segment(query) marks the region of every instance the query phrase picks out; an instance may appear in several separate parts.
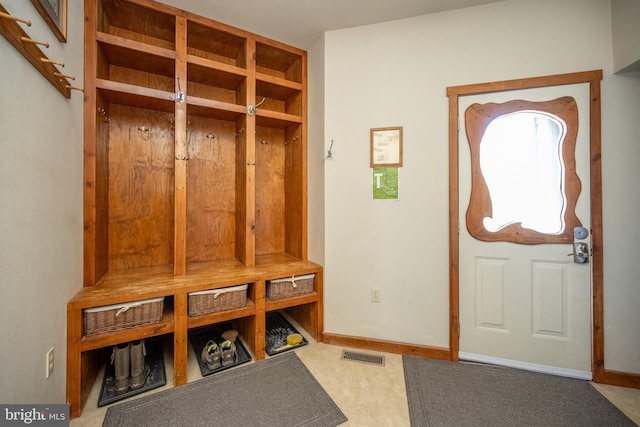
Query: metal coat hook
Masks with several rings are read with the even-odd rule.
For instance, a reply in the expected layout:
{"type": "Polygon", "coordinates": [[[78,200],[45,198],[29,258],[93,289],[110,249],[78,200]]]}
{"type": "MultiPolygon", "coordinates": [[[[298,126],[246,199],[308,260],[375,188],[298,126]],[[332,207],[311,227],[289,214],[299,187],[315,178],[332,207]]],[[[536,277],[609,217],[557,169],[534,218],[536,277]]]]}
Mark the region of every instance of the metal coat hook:
{"type": "Polygon", "coordinates": [[[329,150],[328,149],[326,159],[332,159],[332,149],[334,142],[332,139],[331,144],[329,150]]]}
{"type": "MultiPolygon", "coordinates": [[[[299,135],[295,135],[293,138],[293,141],[298,141],[299,139],[299,135]]],[[[285,146],[286,145],[288,145],[292,142],[288,139],[284,141],[285,146]]]]}
{"type": "Polygon", "coordinates": [[[255,105],[249,105],[248,108],[248,114],[250,115],[254,115],[260,105],[261,105],[266,101],[266,97],[262,97],[264,98],[258,103],[254,106],[255,105]]]}
{"type": "Polygon", "coordinates": [[[216,138],[216,135],[213,133],[207,133],[206,136],[208,139],[212,139],[216,138]]]}
{"type": "Polygon", "coordinates": [[[139,127],[138,125],[138,130],[142,132],[148,132],[149,130],[149,128],[144,125],[140,125],[139,127]]]}
{"type": "Polygon", "coordinates": [[[268,142],[267,140],[261,140],[261,144],[265,145],[269,143],[268,142]]]}
{"type": "Polygon", "coordinates": [[[183,91],[181,89],[180,80],[178,77],[177,79],[178,90],[177,95],[175,101],[179,103],[183,103],[185,100],[185,95],[183,91]]]}
{"type": "Polygon", "coordinates": [[[104,122],[109,123],[110,123],[110,118],[107,116],[106,111],[103,107],[98,107],[98,114],[103,117],[104,122]]]}

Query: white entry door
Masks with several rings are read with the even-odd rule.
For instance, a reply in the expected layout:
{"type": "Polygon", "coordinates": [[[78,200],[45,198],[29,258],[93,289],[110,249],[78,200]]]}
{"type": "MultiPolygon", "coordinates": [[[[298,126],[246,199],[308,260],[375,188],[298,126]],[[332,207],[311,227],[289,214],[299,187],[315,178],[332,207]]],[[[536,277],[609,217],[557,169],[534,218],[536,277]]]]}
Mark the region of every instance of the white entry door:
{"type": "MultiPolygon", "coordinates": [[[[577,264],[571,254],[574,249],[572,242],[560,243],[526,244],[498,241],[481,241],[471,236],[467,229],[466,215],[471,193],[471,155],[465,127],[465,111],[471,104],[502,103],[513,100],[546,101],[567,96],[574,98],[578,108],[578,128],[576,144],[576,172],[582,184],[575,210],[575,214],[585,229],[590,231],[589,169],[589,84],[578,84],[564,86],[464,96],[459,101],[459,278],[459,308],[460,324],[459,359],[503,365],[591,380],[591,263],[577,264]]],[[[525,185],[521,190],[516,190],[509,203],[521,205],[535,197],[525,185]]],[[[516,155],[505,152],[504,162],[526,161],[527,154],[516,155]]],[[[590,244],[590,239],[580,235],[578,241],[590,244]]],[[[527,209],[534,209],[539,203],[535,202],[527,209]]]]}

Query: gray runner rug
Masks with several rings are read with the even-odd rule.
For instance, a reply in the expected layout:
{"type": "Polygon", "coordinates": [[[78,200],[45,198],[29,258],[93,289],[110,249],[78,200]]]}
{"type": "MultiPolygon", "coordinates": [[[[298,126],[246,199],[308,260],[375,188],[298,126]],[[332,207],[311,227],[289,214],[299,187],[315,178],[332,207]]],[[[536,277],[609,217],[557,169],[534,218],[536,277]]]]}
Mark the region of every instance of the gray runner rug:
{"type": "Polygon", "coordinates": [[[592,426],[596,427],[635,426],[633,422],[586,381],[501,367],[434,360],[412,356],[403,356],[403,361],[410,416],[412,426],[519,426],[592,426]]]}
{"type": "Polygon", "coordinates": [[[254,426],[283,427],[294,426],[317,427],[334,427],[348,420],[294,352],[290,352],[266,360],[227,371],[181,386],[110,407],[105,416],[103,427],[126,426],[169,426],[173,427],[190,426],[254,426]]]}

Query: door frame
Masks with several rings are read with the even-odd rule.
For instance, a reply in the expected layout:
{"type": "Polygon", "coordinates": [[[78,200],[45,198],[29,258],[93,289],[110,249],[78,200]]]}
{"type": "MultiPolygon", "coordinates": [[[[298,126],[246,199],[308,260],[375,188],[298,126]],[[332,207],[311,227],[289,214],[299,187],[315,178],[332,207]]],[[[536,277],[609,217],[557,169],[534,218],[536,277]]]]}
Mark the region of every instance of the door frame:
{"type": "Polygon", "coordinates": [[[450,356],[452,361],[458,361],[460,328],[459,315],[459,203],[458,199],[459,183],[458,173],[459,115],[459,97],[469,95],[535,88],[588,83],[590,99],[589,125],[590,133],[590,168],[592,260],[592,373],[594,382],[604,382],[605,376],[604,360],[603,265],[602,202],[601,147],[601,107],[600,84],[603,74],[601,69],[581,72],[467,85],[446,87],[449,100],[449,279],[449,296],[450,356]]]}

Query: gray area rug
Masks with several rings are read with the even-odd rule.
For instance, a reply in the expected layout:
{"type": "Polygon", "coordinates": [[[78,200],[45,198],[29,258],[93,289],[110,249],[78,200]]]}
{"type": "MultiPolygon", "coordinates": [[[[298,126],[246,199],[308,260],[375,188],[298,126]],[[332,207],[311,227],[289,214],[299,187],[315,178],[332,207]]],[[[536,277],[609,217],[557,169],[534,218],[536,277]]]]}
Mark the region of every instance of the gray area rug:
{"type": "Polygon", "coordinates": [[[103,426],[172,426],[251,426],[286,427],[291,426],[334,427],[348,420],[294,352],[290,352],[259,362],[216,374],[189,384],[147,396],[108,408],[103,426]]]}
{"type": "Polygon", "coordinates": [[[412,426],[578,426],[582,427],[589,426],[635,426],[635,424],[596,390],[586,381],[530,372],[509,368],[434,360],[412,356],[403,356],[403,361],[410,416],[412,426]]]}

